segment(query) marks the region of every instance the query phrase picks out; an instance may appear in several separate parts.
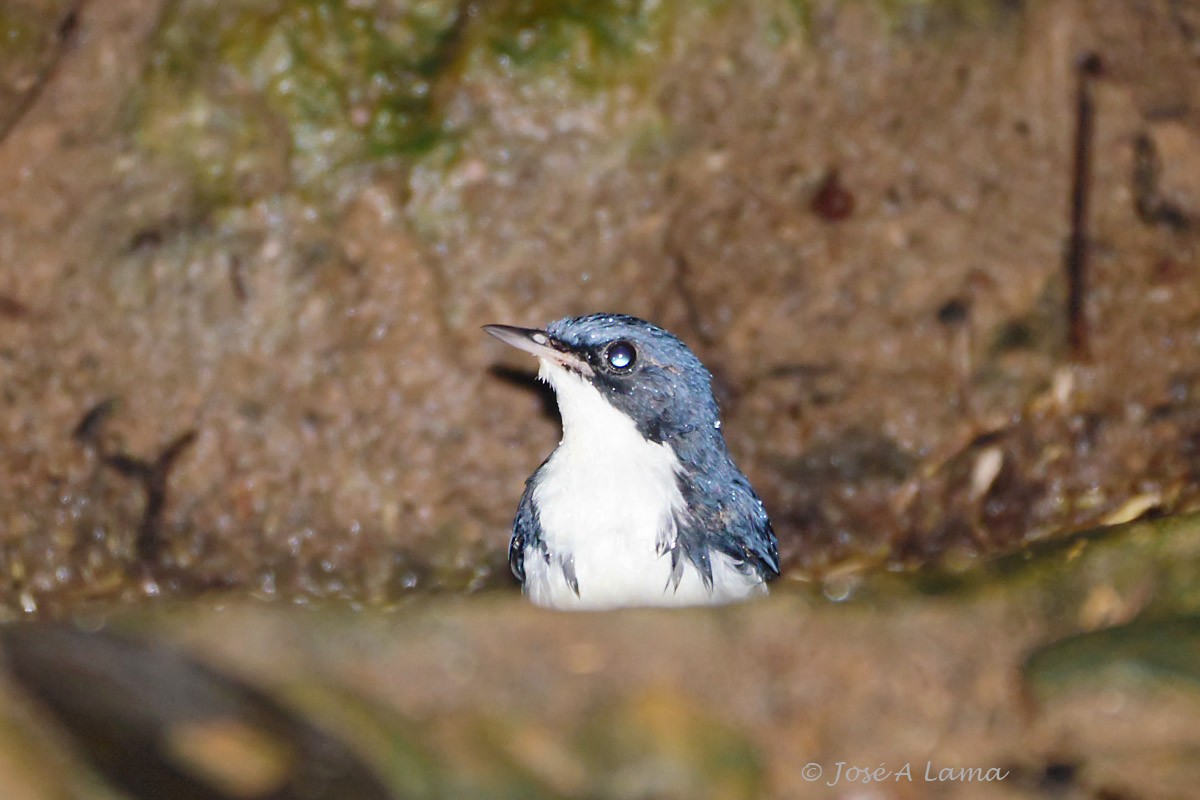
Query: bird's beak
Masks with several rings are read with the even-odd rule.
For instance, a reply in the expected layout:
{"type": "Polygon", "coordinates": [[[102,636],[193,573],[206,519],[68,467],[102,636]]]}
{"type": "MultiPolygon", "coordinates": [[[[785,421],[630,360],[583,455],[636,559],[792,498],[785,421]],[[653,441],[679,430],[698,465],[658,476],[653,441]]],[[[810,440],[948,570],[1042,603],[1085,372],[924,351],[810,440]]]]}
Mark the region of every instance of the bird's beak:
{"type": "Polygon", "coordinates": [[[482,329],[506,344],[586,376],[593,374],[590,365],[569,347],[543,330],[522,328],[504,325],[485,325],[482,329]]]}

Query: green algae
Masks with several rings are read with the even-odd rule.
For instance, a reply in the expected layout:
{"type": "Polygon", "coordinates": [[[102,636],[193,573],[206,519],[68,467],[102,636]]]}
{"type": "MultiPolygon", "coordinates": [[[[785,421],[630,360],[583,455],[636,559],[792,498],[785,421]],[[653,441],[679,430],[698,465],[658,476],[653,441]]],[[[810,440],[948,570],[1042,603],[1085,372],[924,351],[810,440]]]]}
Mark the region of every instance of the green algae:
{"type": "MultiPolygon", "coordinates": [[[[281,192],[297,191],[309,198],[335,194],[345,170],[381,162],[406,166],[459,139],[471,120],[450,119],[448,98],[466,81],[488,74],[532,84],[539,80],[566,81],[567,88],[600,91],[624,84],[648,85],[649,65],[664,57],[674,28],[686,12],[718,19],[738,6],[725,0],[691,4],[676,0],[502,0],[478,5],[459,1],[341,0],[173,0],[165,11],[150,51],[145,80],[134,105],[136,138],[144,148],[189,175],[201,209],[246,203],[281,192]]],[[[1004,4],[991,0],[882,0],[876,8],[900,26],[921,27],[929,19],[973,19],[1004,4]]],[[[763,0],[767,12],[790,21],[778,25],[777,37],[811,29],[814,4],[805,0],[763,0]]]]}
{"type": "Polygon", "coordinates": [[[328,187],[340,170],[361,161],[419,154],[436,145],[445,135],[434,85],[453,64],[460,9],[455,2],[389,3],[346,3],[321,0],[216,3],[205,0],[176,0],[159,28],[137,114],[139,140],[146,148],[179,164],[194,175],[199,194],[211,204],[234,203],[293,187],[303,191],[328,187]]]}
{"type": "Polygon", "coordinates": [[[652,0],[508,0],[487,5],[483,13],[481,37],[490,49],[511,67],[526,68],[565,65],[576,79],[592,82],[599,71],[644,52],[662,32],[662,26],[672,12],[671,3],[652,0]]]}
{"type": "Polygon", "coordinates": [[[1045,617],[1062,620],[1067,631],[1087,622],[1090,617],[1102,618],[1107,614],[1162,616],[1200,613],[1200,514],[1185,514],[1171,517],[1089,529],[1028,543],[1016,551],[981,560],[961,570],[935,565],[911,572],[879,573],[864,578],[854,598],[871,604],[914,595],[958,601],[984,597],[1003,597],[1019,603],[1045,617]]]}
{"type": "Polygon", "coordinates": [[[1024,666],[1025,676],[1040,695],[1091,680],[1109,679],[1143,685],[1165,682],[1179,682],[1200,689],[1200,616],[1183,615],[1159,618],[1141,618],[1125,624],[1068,637],[1038,649],[1027,660],[1024,666]]]}
{"type": "Polygon", "coordinates": [[[136,115],[137,136],[143,147],[190,172],[203,205],[214,206],[242,203],[279,191],[333,189],[333,178],[356,164],[421,158],[457,133],[447,122],[442,89],[462,80],[465,48],[492,56],[490,69],[527,71],[565,66],[573,81],[599,85],[598,76],[612,74],[613,65],[636,56],[665,15],[659,3],[622,0],[595,3],[516,0],[485,5],[472,14],[459,2],[435,0],[409,4],[384,0],[356,3],[315,0],[217,3],[210,0],[177,0],[167,11],[156,37],[136,115]]]}

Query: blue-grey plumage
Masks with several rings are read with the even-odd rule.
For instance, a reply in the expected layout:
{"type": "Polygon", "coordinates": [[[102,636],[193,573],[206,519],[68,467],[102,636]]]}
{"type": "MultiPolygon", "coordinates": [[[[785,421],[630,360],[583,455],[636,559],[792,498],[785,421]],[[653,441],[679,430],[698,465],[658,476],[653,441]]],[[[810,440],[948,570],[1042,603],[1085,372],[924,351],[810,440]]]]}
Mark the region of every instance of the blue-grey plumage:
{"type": "Polygon", "coordinates": [[[540,377],[555,389],[563,421],[563,441],[526,483],[514,524],[509,563],[528,596],[537,604],[560,608],[603,608],[634,605],[685,605],[727,603],[766,593],[766,582],[779,573],[776,539],[761,501],[728,453],[708,370],[682,341],[663,329],[636,318],[614,313],[562,319],[541,330],[488,325],[485,331],[540,358],[540,377]]]}

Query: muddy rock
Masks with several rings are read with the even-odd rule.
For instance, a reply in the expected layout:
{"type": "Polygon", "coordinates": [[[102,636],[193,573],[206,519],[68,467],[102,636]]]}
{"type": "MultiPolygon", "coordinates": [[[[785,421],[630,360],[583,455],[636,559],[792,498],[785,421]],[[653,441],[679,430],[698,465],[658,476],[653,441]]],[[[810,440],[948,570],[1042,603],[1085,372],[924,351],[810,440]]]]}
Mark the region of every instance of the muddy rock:
{"type": "Polygon", "coordinates": [[[389,601],[408,591],[508,585],[502,554],[521,482],[556,441],[556,423],[522,373],[531,369],[478,334],[481,323],[533,324],[603,308],[650,317],[685,337],[715,372],[731,445],[775,517],[788,571],[818,575],[849,562],[911,565],[989,552],[1106,518],[1135,502],[1163,513],[1196,504],[1198,408],[1192,392],[1197,311],[1194,211],[1194,29],[1175,3],[1140,13],[1113,1],[905,3],[591,4],[586,12],[540,3],[187,3],[16,4],[0,22],[6,40],[0,170],[0,327],[0,594],[9,615],[53,607],[59,600],[251,586],[266,594],[389,601]],[[1099,58],[1091,186],[1090,363],[1069,363],[1062,278],[1079,56],[1099,58]],[[191,431],[195,437],[157,476],[157,496],[132,464],[152,464],[191,431]],[[112,401],[88,437],[71,436],[90,411],[112,401]]]}
{"type": "Polygon", "coordinates": [[[138,796],[265,797],[654,797],[673,798],[850,797],[867,787],[880,798],[1106,796],[1134,793],[1147,799],[1185,796],[1198,775],[1191,749],[1196,741],[1200,520],[1193,516],[1091,530],[954,570],[928,568],[916,574],[868,576],[839,593],[787,581],[765,600],[723,609],[573,614],[545,612],[505,592],[427,599],[388,611],[331,604],[307,608],[234,597],[78,615],[72,625],[38,622],[8,625],[0,631],[0,784],[3,796],[106,796],[114,787],[138,796]]]}

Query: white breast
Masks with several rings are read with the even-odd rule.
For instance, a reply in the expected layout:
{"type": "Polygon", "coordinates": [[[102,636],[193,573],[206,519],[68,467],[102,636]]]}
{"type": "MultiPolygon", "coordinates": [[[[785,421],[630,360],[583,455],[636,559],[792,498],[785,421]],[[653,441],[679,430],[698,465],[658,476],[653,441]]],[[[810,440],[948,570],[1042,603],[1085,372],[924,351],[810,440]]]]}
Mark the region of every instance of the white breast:
{"type": "Polygon", "coordinates": [[[675,518],[686,513],[686,505],[677,485],[680,464],[670,445],[644,439],[630,418],[616,409],[584,378],[543,360],[540,375],[556,390],[563,423],[563,439],[541,472],[533,495],[550,561],[531,547],[525,552],[525,591],[536,604],[557,608],[605,608],[636,605],[688,605],[730,602],[767,589],[760,579],[740,573],[726,556],[712,554],[713,588],[711,592],[688,561],[677,588],[671,580],[671,555],[659,552],[659,542],[675,543],[675,518]],[[564,562],[573,569],[580,589],[577,596],[564,574],[564,562]]]}

